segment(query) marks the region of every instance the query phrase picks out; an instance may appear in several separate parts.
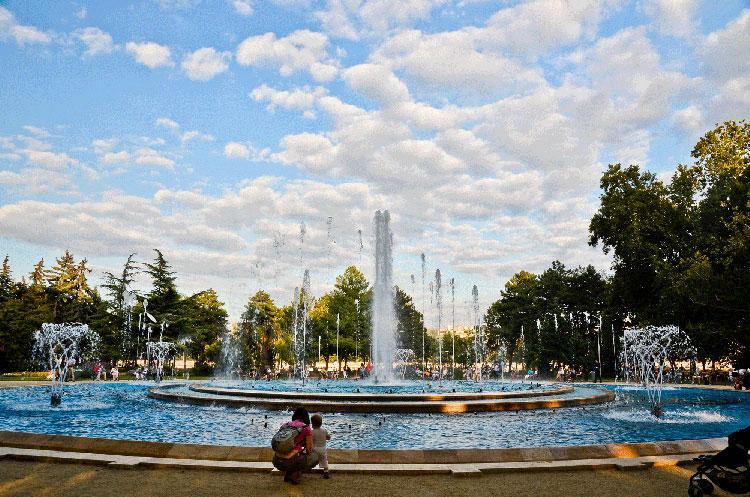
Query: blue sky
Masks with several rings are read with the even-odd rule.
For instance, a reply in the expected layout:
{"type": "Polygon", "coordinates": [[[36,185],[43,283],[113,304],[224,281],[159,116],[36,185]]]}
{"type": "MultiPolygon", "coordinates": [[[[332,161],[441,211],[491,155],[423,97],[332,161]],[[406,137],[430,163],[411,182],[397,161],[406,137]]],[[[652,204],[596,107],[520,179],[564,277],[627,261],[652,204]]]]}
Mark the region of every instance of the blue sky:
{"type": "Polygon", "coordinates": [[[484,305],[497,298],[506,280],[517,270],[541,271],[557,258],[569,266],[590,263],[605,271],[611,262],[600,250],[586,246],[588,222],[597,205],[599,176],[609,162],[639,163],[667,178],[678,162],[687,162],[695,140],[715,123],[750,115],[750,5],[747,1],[643,0],[494,2],[478,0],[162,0],[65,2],[0,1],[0,249],[9,255],[17,276],[27,273],[41,256],[49,263],[66,248],[92,262],[94,283],[104,271],[117,269],[131,251],[146,261],[157,246],[175,266],[183,292],[215,287],[235,318],[249,295],[262,286],[283,304],[301,281],[304,265],[312,268],[314,291],[325,292],[346,265],[360,263],[358,229],[363,230],[362,268],[371,275],[372,215],[377,208],[392,210],[398,284],[410,291],[410,274],[421,280],[419,253],[426,252],[429,276],[437,269],[457,280],[457,301],[461,307],[476,282],[484,305]],[[300,248],[300,222],[308,231],[300,248]]]}

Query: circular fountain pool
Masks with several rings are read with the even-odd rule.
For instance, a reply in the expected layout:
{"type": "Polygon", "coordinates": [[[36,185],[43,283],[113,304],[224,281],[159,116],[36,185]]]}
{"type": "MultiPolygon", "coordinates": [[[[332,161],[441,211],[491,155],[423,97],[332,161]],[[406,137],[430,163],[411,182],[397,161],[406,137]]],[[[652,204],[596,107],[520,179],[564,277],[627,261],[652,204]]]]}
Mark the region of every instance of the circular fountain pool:
{"type": "MultiPolygon", "coordinates": [[[[575,387],[578,395],[581,391],[598,392],[602,389],[614,392],[615,400],[603,404],[557,409],[449,414],[409,413],[374,414],[370,413],[332,413],[324,415],[324,425],[334,434],[330,446],[336,448],[495,448],[582,445],[721,437],[750,424],[750,395],[742,392],[666,387],[664,391],[665,416],[658,420],[649,415],[644,391],[636,387],[598,387],[575,387]]],[[[291,417],[289,412],[250,407],[200,406],[166,402],[148,397],[147,392],[154,384],[84,384],[66,385],[62,406],[49,408],[49,390],[45,387],[25,387],[0,390],[0,425],[3,430],[117,439],[267,447],[278,426],[291,417]]],[[[295,390],[295,384],[280,382],[258,382],[241,386],[270,390],[295,390]]],[[[405,386],[421,393],[420,384],[405,386]]]]}
{"type": "Polygon", "coordinates": [[[347,381],[334,382],[323,382],[296,388],[279,388],[272,383],[248,382],[225,384],[172,385],[149,390],[149,396],[161,400],[199,405],[262,408],[272,410],[289,410],[303,404],[311,411],[335,413],[456,413],[550,409],[601,403],[613,400],[614,394],[609,391],[576,388],[566,385],[553,385],[524,382],[487,382],[478,384],[471,382],[454,382],[432,385],[415,382],[405,382],[393,385],[378,385],[347,381]]]}

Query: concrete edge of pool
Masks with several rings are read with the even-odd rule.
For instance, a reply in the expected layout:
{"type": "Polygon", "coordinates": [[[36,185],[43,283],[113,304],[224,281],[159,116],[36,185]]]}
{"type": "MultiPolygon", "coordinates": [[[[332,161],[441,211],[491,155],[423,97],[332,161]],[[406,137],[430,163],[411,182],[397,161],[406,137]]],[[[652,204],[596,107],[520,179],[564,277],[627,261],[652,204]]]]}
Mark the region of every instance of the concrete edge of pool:
{"type": "MultiPolygon", "coordinates": [[[[656,466],[688,465],[697,454],[718,452],[727,444],[724,438],[599,445],[504,449],[410,449],[388,450],[329,449],[329,458],[333,472],[397,474],[452,474],[456,476],[479,476],[483,473],[501,472],[612,469],[644,469],[656,466]]],[[[272,472],[272,452],[270,448],[185,444],[121,440],[0,431],[0,459],[16,459],[105,465],[122,468],[147,467],[172,467],[198,469],[262,472],[272,472]]]]}
{"type": "Polygon", "coordinates": [[[460,400],[452,400],[449,394],[434,395],[430,394],[418,395],[425,400],[403,400],[399,394],[373,396],[369,393],[328,395],[324,393],[311,394],[306,392],[302,395],[289,397],[289,392],[263,392],[263,396],[255,396],[253,392],[239,390],[236,394],[224,388],[196,386],[191,388],[191,393],[177,392],[172,391],[185,385],[175,384],[150,388],[147,396],[160,400],[186,404],[234,407],[255,407],[272,410],[288,410],[303,404],[309,411],[326,412],[374,413],[454,413],[551,409],[604,403],[614,400],[615,393],[608,390],[593,390],[580,396],[556,398],[548,398],[555,395],[574,393],[572,387],[561,387],[554,391],[538,392],[531,398],[523,398],[528,392],[515,392],[505,395],[482,392],[460,394],[460,400]],[[207,397],[196,393],[209,393],[215,396],[207,397]],[[436,397],[443,400],[430,400],[436,397]]]}

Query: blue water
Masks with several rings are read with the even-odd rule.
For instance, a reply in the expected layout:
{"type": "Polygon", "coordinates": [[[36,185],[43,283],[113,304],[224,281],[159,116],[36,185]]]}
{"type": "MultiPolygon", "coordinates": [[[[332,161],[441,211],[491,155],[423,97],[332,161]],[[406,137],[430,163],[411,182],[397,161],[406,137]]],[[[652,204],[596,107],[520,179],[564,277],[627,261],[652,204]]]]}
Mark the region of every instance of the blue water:
{"type": "MultiPolygon", "coordinates": [[[[501,413],[457,414],[325,414],[324,425],[334,434],[329,447],[351,448],[495,448],[593,444],[721,437],[750,424],[750,393],[667,387],[664,392],[665,414],[661,421],[651,417],[645,404],[645,392],[637,387],[602,387],[613,389],[618,395],[614,402],[596,406],[501,413]]],[[[170,403],[146,397],[146,391],[152,384],[109,384],[67,385],[61,408],[49,408],[49,391],[47,387],[28,387],[0,390],[0,429],[41,433],[122,439],[247,446],[269,446],[270,439],[280,424],[289,419],[290,413],[247,408],[203,407],[170,403]]]]}
{"type": "Polygon", "coordinates": [[[405,381],[398,383],[385,385],[381,385],[354,380],[320,381],[308,381],[303,387],[300,382],[272,381],[241,381],[221,381],[212,384],[225,388],[232,388],[250,390],[275,391],[287,391],[345,393],[374,393],[381,394],[392,393],[396,394],[409,393],[439,393],[464,392],[497,391],[525,391],[531,389],[539,391],[547,389],[558,388],[558,384],[532,382],[526,381],[485,381],[481,383],[460,380],[454,381],[447,381],[442,384],[430,382],[405,381]]]}

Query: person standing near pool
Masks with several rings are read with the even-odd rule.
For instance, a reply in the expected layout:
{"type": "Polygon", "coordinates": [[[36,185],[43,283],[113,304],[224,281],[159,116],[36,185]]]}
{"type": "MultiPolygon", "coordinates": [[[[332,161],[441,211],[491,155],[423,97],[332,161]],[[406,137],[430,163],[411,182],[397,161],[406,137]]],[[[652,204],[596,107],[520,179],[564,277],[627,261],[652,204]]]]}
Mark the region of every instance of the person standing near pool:
{"type": "Polygon", "coordinates": [[[272,447],[275,453],[272,461],[274,466],[285,474],[284,481],[297,485],[300,481],[302,471],[308,471],[317,465],[319,460],[318,454],[314,452],[313,434],[310,424],[310,413],[303,407],[299,407],[292,416],[292,421],[283,424],[272,440],[272,447]]]}

